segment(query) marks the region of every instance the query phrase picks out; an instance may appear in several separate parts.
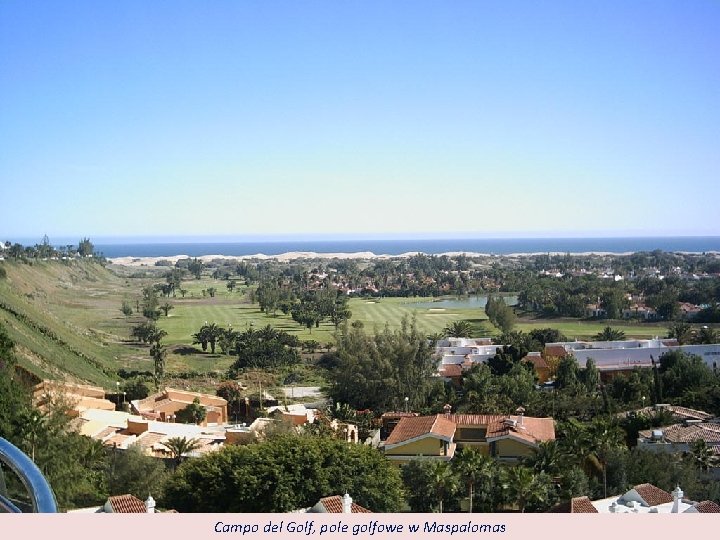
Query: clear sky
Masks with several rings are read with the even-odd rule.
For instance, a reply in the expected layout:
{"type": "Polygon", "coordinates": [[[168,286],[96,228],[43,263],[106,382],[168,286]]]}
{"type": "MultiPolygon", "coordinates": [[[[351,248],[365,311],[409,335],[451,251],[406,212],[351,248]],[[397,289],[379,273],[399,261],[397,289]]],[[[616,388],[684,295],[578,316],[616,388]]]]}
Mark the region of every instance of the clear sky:
{"type": "Polygon", "coordinates": [[[219,235],[428,235],[529,236],[718,235],[720,228],[720,3],[715,0],[671,1],[391,1],[173,1],[72,2],[4,0],[0,3],[0,238],[48,236],[219,235]]]}

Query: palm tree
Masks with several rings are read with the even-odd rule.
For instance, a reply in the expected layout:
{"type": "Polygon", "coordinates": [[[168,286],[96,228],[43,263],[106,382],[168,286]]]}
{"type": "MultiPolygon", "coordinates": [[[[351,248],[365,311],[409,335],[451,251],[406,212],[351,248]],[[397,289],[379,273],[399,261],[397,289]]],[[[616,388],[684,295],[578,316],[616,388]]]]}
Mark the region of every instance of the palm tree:
{"type": "Polygon", "coordinates": [[[162,443],[170,452],[175,462],[175,467],[181,463],[183,455],[186,455],[199,448],[201,445],[200,441],[194,438],[188,439],[184,437],[173,437],[168,439],[162,443]]]}
{"type": "Polygon", "coordinates": [[[532,450],[532,455],[524,459],[523,464],[538,472],[544,472],[555,475],[558,471],[558,467],[563,458],[557,441],[543,441],[539,443],[537,447],[532,450]]]}
{"type": "Polygon", "coordinates": [[[458,478],[452,470],[448,462],[442,461],[433,461],[428,464],[429,474],[429,488],[437,497],[439,512],[443,513],[443,502],[446,497],[451,495],[457,490],[458,484],[458,478]]]}
{"type": "Polygon", "coordinates": [[[524,513],[527,504],[533,502],[540,502],[544,500],[548,491],[548,485],[542,481],[545,476],[536,475],[530,468],[522,466],[516,466],[507,471],[507,483],[506,488],[509,493],[510,498],[516,501],[521,513],[524,513]]]}
{"type": "Polygon", "coordinates": [[[610,452],[614,449],[624,445],[624,435],[622,430],[612,419],[596,418],[589,427],[588,434],[592,450],[590,457],[591,463],[601,470],[603,477],[604,497],[607,497],[607,465],[610,452]]]}
{"type": "Polygon", "coordinates": [[[466,320],[457,320],[459,321],[454,321],[448,324],[443,330],[445,334],[450,337],[469,337],[472,332],[472,326],[470,322],[466,320]]]}
{"type": "Polygon", "coordinates": [[[466,485],[468,489],[469,505],[469,513],[473,512],[474,487],[478,482],[490,480],[494,462],[490,457],[483,454],[477,449],[473,447],[466,447],[461,449],[456,457],[453,461],[453,466],[459,474],[460,478],[466,485]]]}
{"type": "Polygon", "coordinates": [[[613,329],[609,326],[606,326],[602,331],[592,337],[596,341],[620,341],[625,339],[625,333],[619,330],[613,329]]]}
{"type": "Polygon", "coordinates": [[[703,326],[700,330],[697,336],[697,342],[700,344],[714,344],[719,342],[718,331],[715,329],[707,326],[703,326]]]}
{"type": "Polygon", "coordinates": [[[701,471],[706,472],[713,466],[714,457],[712,449],[709,447],[704,439],[696,439],[691,446],[691,455],[694,463],[701,471]]]}
{"type": "Polygon", "coordinates": [[[690,342],[692,338],[692,328],[690,324],[683,322],[676,322],[669,327],[667,337],[672,339],[673,338],[677,340],[678,344],[682,345],[690,342]]]}

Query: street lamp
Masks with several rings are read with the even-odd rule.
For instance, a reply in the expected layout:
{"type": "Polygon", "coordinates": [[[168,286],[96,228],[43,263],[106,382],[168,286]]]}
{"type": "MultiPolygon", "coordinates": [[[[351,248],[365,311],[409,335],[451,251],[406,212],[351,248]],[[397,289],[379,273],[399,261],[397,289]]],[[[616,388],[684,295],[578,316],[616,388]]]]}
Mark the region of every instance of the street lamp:
{"type": "Polygon", "coordinates": [[[409,412],[409,397],[406,396],[404,399],[405,403],[405,412],[409,412]]]}
{"type": "Polygon", "coordinates": [[[120,382],[116,381],[116,400],[118,407],[120,404],[120,392],[119,390],[120,382]]]}

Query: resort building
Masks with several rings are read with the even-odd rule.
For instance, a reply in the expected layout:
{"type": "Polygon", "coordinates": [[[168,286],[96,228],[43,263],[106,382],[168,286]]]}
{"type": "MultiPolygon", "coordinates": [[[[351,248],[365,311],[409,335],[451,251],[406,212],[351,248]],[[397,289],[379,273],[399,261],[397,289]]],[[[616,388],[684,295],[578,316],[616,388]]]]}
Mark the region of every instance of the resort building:
{"type": "Polygon", "coordinates": [[[165,422],[171,422],[175,420],[178,412],[197,401],[206,411],[206,417],[202,424],[208,426],[228,423],[228,417],[227,400],[218,396],[169,388],[165,388],[162,392],[155,393],[142,400],[135,400],[131,402],[132,412],[145,418],[165,422]]]}
{"type": "Polygon", "coordinates": [[[451,460],[458,449],[467,446],[476,447],[483,453],[504,462],[513,464],[530,455],[540,442],[555,440],[554,422],[552,418],[537,418],[524,416],[521,408],[516,415],[441,414],[430,416],[408,416],[401,418],[395,427],[381,446],[387,458],[399,465],[416,459],[451,460]]]}
{"type": "Polygon", "coordinates": [[[551,512],[562,513],[586,513],[615,514],[626,513],[649,514],[688,513],[720,513],[720,506],[712,501],[696,502],[685,498],[682,489],[678,486],[671,494],[651,484],[641,484],[635,486],[619,497],[617,496],[592,501],[587,497],[577,497],[552,509],[551,512]]]}

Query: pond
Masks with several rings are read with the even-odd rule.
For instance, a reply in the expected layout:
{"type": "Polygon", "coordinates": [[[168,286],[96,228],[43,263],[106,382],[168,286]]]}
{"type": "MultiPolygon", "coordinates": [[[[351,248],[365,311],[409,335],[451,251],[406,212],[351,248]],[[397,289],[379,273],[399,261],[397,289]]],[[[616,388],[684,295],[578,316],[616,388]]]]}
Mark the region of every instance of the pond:
{"type": "MultiPolygon", "coordinates": [[[[421,309],[467,309],[484,308],[487,302],[487,296],[471,296],[467,297],[440,298],[430,301],[406,302],[411,307],[421,309]]],[[[516,305],[518,302],[518,296],[503,296],[505,302],[510,305],[516,305]]]]}

